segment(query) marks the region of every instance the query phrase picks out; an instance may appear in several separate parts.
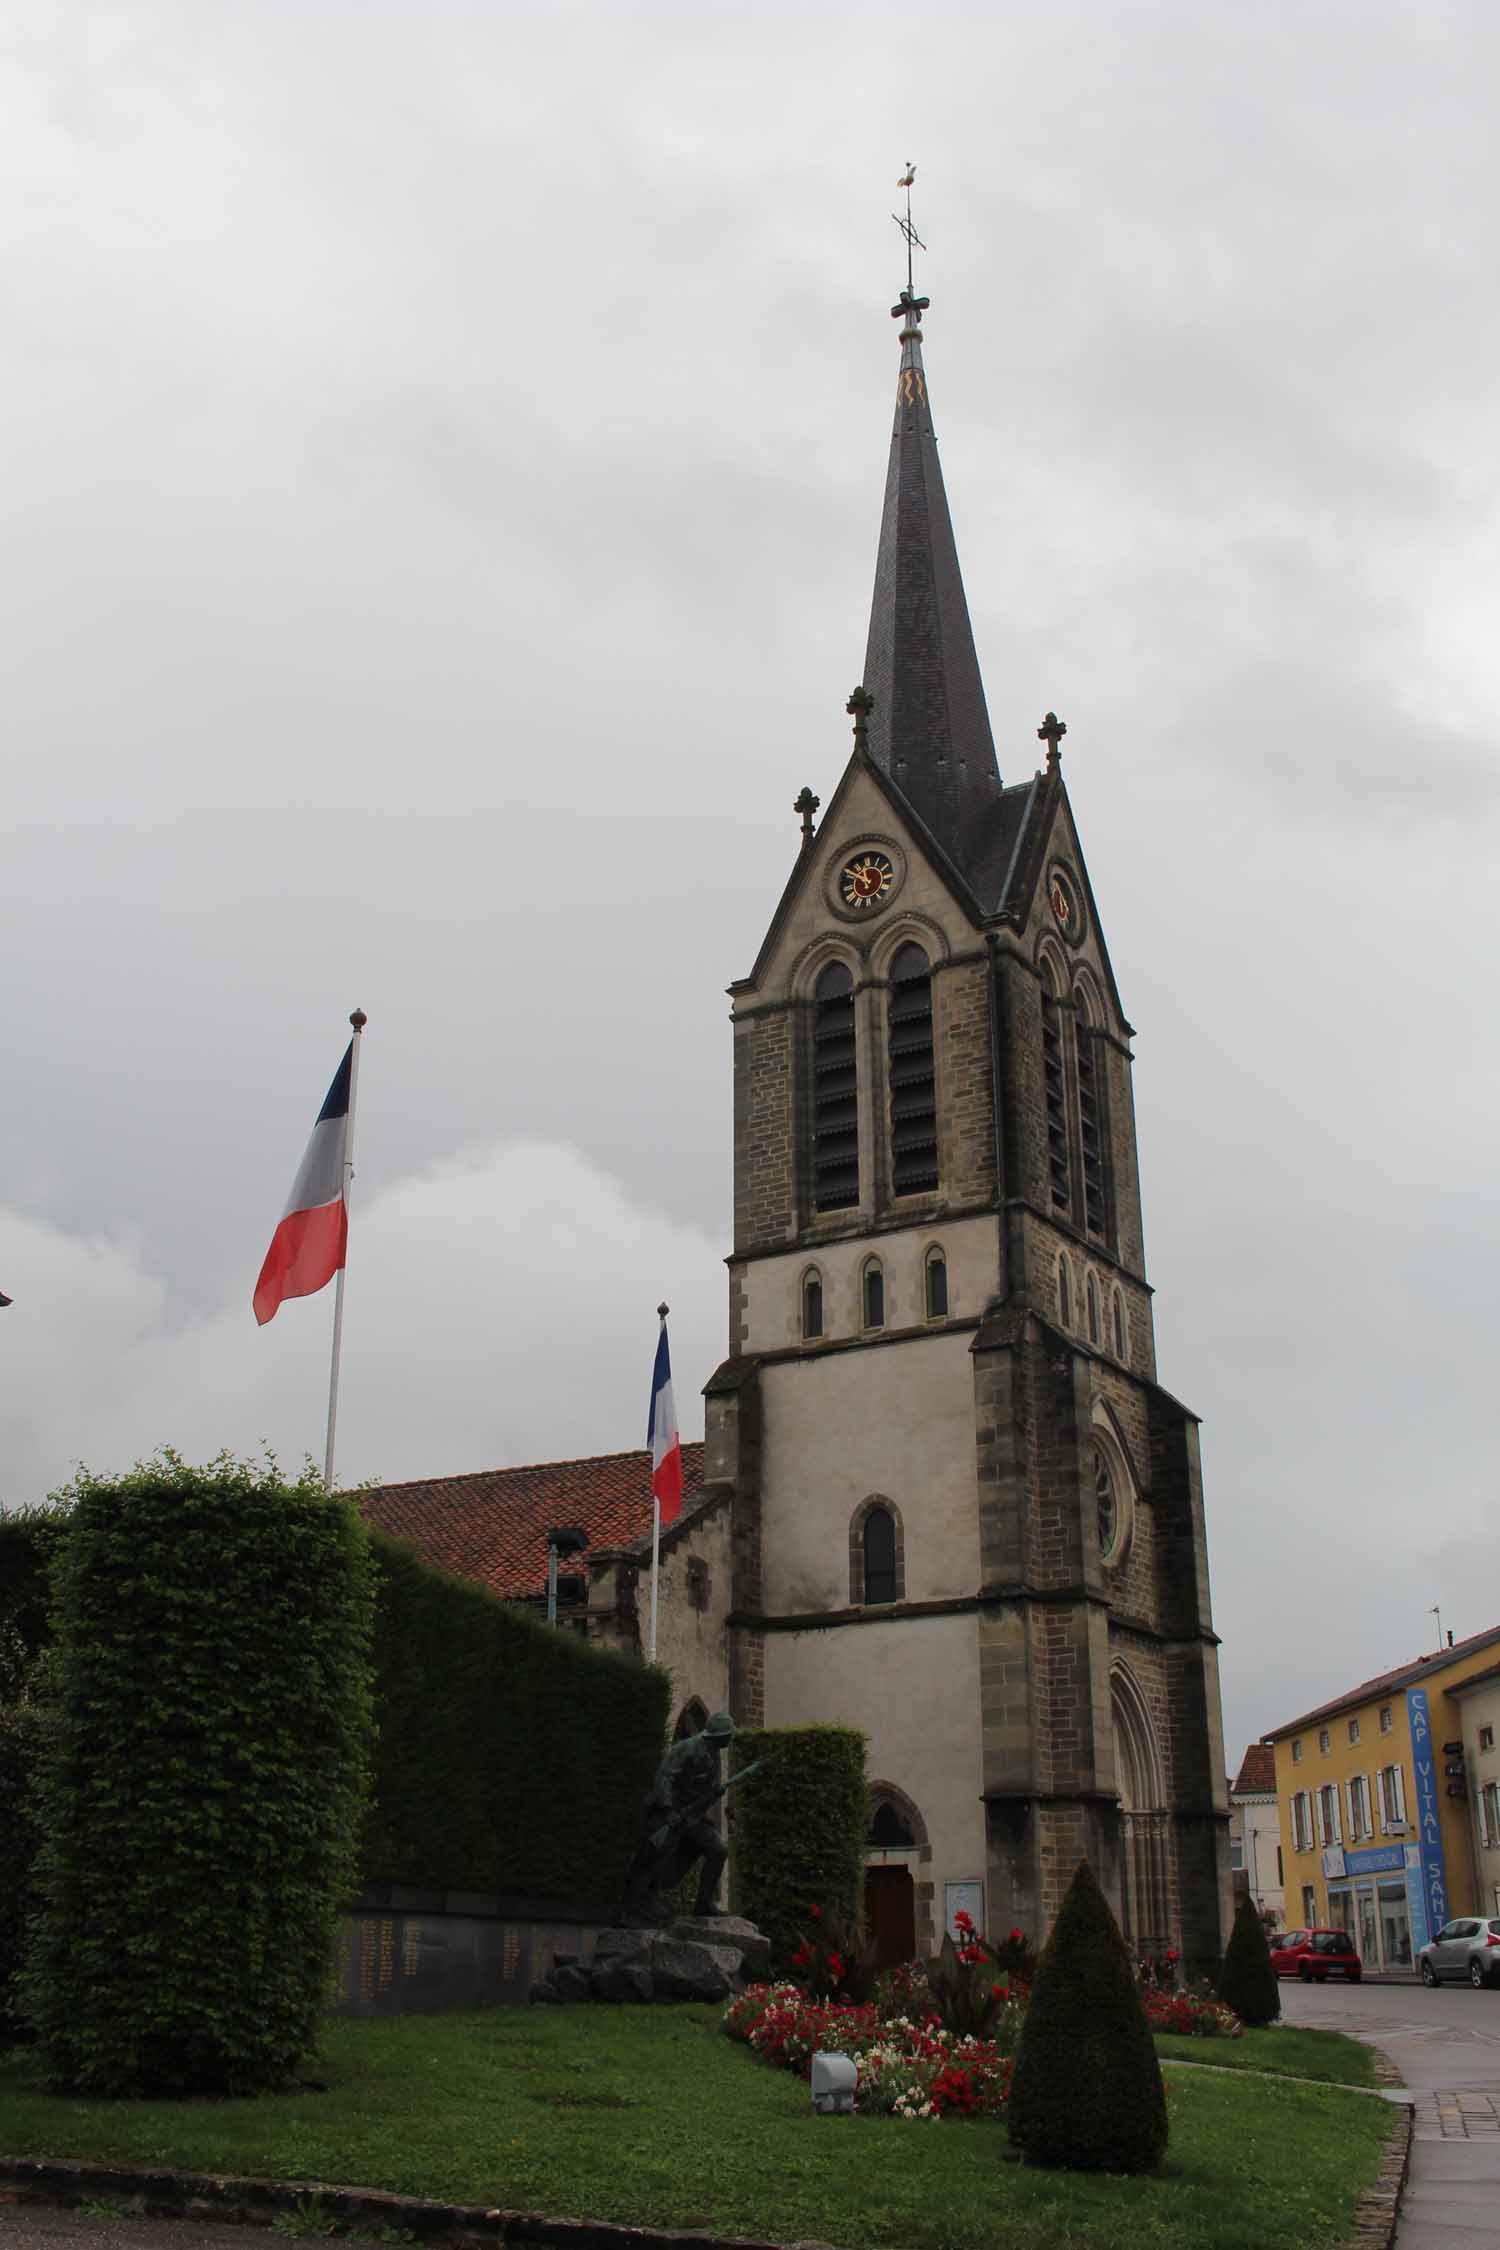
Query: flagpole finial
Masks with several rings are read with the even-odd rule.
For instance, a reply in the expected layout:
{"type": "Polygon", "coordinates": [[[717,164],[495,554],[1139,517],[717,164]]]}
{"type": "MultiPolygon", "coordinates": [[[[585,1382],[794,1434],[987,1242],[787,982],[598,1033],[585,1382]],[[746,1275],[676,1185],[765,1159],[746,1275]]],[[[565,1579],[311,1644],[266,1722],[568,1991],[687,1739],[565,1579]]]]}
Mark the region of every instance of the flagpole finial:
{"type": "Polygon", "coordinates": [[[670,1309],[667,1303],[664,1301],[657,1306],[659,1316],[664,1322],[667,1317],[670,1309]]]}
{"type": "Polygon", "coordinates": [[[350,1014],[349,1021],[356,1034],[360,1033],[366,1025],[368,1018],[364,1011],[358,1007],[350,1014]]]}

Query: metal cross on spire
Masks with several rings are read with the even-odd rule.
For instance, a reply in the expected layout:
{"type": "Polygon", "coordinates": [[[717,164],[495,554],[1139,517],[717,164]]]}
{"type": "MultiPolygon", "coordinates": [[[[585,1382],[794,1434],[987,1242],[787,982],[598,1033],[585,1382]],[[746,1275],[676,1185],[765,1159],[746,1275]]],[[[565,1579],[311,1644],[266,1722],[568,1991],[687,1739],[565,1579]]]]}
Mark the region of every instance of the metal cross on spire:
{"type": "Polygon", "coordinates": [[[907,245],[908,275],[907,289],[902,292],[897,305],[892,308],[892,317],[905,318],[914,330],[919,324],[921,313],[930,303],[926,297],[918,298],[915,293],[913,258],[914,248],[928,248],[916,232],[911,215],[911,189],[915,176],[915,164],[910,160],[897,184],[906,191],[906,209],[904,217],[898,213],[891,214],[907,245]]]}

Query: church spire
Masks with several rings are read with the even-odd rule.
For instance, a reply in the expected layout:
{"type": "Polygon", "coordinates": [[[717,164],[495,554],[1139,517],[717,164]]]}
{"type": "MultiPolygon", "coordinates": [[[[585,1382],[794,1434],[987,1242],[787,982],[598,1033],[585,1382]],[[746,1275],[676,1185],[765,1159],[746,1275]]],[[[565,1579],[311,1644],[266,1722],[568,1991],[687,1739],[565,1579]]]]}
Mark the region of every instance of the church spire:
{"type": "Polygon", "coordinates": [[[891,316],[901,320],[901,357],[863,684],[873,699],[868,732],[868,752],[961,867],[971,858],[1001,789],[999,774],[936,445],[921,349],[921,317],[930,300],[916,294],[910,275],[891,316]]]}

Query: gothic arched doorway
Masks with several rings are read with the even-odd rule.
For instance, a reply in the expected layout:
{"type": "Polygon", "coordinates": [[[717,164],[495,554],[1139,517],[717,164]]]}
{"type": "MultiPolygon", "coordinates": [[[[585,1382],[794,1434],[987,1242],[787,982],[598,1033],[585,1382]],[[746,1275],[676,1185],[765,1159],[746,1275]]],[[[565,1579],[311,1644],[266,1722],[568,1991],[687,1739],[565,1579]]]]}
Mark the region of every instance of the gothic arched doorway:
{"type": "Polygon", "coordinates": [[[1141,1955],[1161,1953],[1172,1944],[1168,1873],[1168,1817],[1164,1776],[1151,1718],[1137,1682],[1122,1664],[1111,1669],[1111,1702],[1121,1814],[1121,1926],[1128,1945],[1141,1955]]]}
{"type": "Polygon", "coordinates": [[[871,1792],[869,1829],[867,1833],[863,1904],[866,1929],[875,1943],[878,1965],[883,1969],[912,1960],[918,1954],[916,1866],[925,1853],[926,1837],[917,1809],[899,1792],[887,1785],[879,1785],[871,1792]]]}

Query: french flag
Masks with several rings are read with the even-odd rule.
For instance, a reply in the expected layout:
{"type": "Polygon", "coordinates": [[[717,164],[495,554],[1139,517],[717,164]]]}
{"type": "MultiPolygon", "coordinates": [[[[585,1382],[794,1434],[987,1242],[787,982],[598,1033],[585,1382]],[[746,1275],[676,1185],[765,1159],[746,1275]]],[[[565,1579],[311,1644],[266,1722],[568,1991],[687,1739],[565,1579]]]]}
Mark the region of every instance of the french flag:
{"type": "Polygon", "coordinates": [[[345,1195],[346,1159],[354,1047],[351,1040],[320,1111],[285,1208],[262,1267],[252,1302],[257,1323],[265,1325],[285,1299],[312,1294],[323,1288],[346,1263],[348,1219],[345,1195]]]}
{"type": "Polygon", "coordinates": [[[662,1528],[674,1522],[682,1509],[683,1475],[681,1445],[673,1392],[665,1314],[663,1310],[653,1373],[647,1438],[652,1454],[652,1490],[659,1509],[659,1521],[662,1528]]]}

